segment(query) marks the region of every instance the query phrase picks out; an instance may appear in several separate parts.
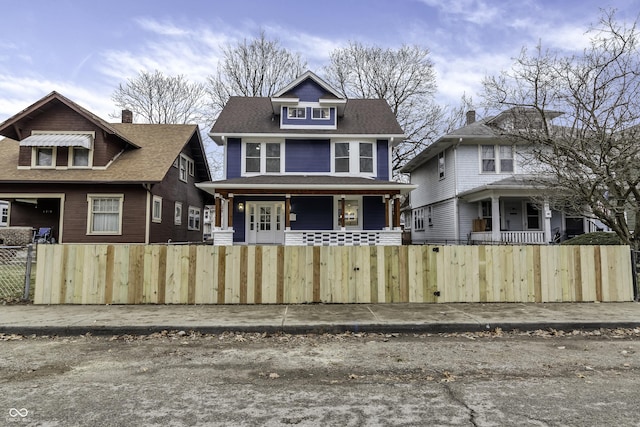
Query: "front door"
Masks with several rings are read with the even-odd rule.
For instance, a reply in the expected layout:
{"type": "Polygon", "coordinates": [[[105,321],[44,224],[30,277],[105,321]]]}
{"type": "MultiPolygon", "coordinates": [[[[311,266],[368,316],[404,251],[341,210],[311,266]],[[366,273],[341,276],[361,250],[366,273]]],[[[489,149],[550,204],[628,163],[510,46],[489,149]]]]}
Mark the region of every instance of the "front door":
{"type": "Polygon", "coordinates": [[[247,236],[249,244],[284,244],[284,202],[247,202],[248,213],[247,218],[247,236]]]}

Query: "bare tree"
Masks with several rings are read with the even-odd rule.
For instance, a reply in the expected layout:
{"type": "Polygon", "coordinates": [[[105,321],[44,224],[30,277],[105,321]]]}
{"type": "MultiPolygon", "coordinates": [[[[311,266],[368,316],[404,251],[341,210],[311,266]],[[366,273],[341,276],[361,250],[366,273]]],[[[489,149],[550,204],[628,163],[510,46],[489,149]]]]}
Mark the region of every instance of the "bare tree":
{"type": "Polygon", "coordinates": [[[436,88],[436,80],[433,64],[429,58],[429,51],[419,46],[403,46],[397,49],[383,48],[375,46],[367,46],[352,41],[347,47],[335,50],[331,55],[330,64],[324,70],[327,80],[348,97],[357,98],[379,98],[387,101],[407,136],[407,140],[394,151],[393,170],[397,169],[423,149],[439,135],[441,122],[445,114],[445,110],[434,103],[434,96],[436,88]]]}
{"type": "Polygon", "coordinates": [[[640,249],[640,241],[632,230],[640,230],[640,70],[640,55],[636,23],[625,25],[616,21],[614,11],[604,11],[599,23],[590,29],[590,46],[579,55],[564,56],[554,51],[544,51],[539,45],[532,55],[525,48],[510,70],[496,76],[486,78],[484,82],[484,97],[490,106],[501,108],[508,107],[514,114],[514,127],[505,130],[505,136],[530,143],[529,165],[541,178],[536,182],[546,190],[545,194],[555,206],[569,212],[592,215],[618,234],[623,243],[640,249]]]}
{"type": "Polygon", "coordinates": [[[279,40],[268,40],[263,30],[259,37],[250,41],[244,40],[236,44],[223,48],[224,58],[218,65],[217,74],[208,77],[207,89],[211,98],[211,105],[213,112],[213,118],[217,116],[231,96],[246,96],[250,97],[263,96],[270,96],[303,73],[307,69],[306,61],[302,60],[299,54],[291,52],[280,46],[279,40]]]}
{"type": "Polygon", "coordinates": [[[118,107],[131,110],[138,118],[147,123],[176,124],[197,123],[202,122],[205,103],[205,88],[203,84],[190,82],[182,75],[172,76],[165,76],[159,69],[152,72],[141,71],[137,76],[128,80],[125,84],[120,83],[112,95],[112,99],[118,107]]]}

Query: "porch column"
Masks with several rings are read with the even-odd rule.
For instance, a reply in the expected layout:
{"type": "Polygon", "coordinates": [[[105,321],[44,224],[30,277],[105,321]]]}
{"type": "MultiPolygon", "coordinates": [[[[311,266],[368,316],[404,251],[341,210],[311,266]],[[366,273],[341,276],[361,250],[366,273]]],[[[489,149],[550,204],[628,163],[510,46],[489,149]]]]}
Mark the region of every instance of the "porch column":
{"type": "Polygon", "coordinates": [[[543,203],[544,227],[544,238],[545,243],[549,243],[552,239],[551,232],[551,211],[549,206],[549,202],[546,198],[543,203]]]}
{"type": "Polygon", "coordinates": [[[345,195],[341,195],[340,206],[341,213],[340,224],[341,230],[345,230],[346,226],[345,228],[345,195]]]}
{"type": "Polygon", "coordinates": [[[290,194],[286,194],[285,209],[285,230],[290,230],[290,223],[291,203],[291,196],[290,194]]]}
{"type": "Polygon", "coordinates": [[[491,198],[492,230],[492,242],[501,242],[500,227],[501,222],[500,219],[500,205],[498,196],[492,196],[491,198]]]}
{"type": "Polygon", "coordinates": [[[231,192],[228,196],[227,212],[228,216],[228,228],[231,229],[233,228],[233,223],[234,203],[234,196],[231,192]]]}
{"type": "Polygon", "coordinates": [[[214,225],[215,229],[220,229],[221,227],[221,221],[222,217],[221,208],[221,195],[217,192],[214,197],[215,197],[215,220],[214,225]]]}
{"type": "Polygon", "coordinates": [[[389,196],[388,194],[384,196],[385,208],[385,229],[388,230],[391,228],[390,219],[390,194],[389,196]]]}
{"type": "Polygon", "coordinates": [[[393,213],[393,228],[395,229],[399,229],[400,227],[400,213],[401,197],[400,195],[396,195],[394,196],[393,213]]]}

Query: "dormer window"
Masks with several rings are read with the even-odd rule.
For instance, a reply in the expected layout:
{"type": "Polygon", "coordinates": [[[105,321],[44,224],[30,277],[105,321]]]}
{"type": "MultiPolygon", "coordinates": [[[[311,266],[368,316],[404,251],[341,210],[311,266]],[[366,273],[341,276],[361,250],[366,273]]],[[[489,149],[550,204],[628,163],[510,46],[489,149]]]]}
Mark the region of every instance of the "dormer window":
{"type": "Polygon", "coordinates": [[[307,118],[306,117],[306,108],[302,107],[289,107],[288,110],[288,118],[303,119],[307,118]]]}
{"type": "Polygon", "coordinates": [[[50,168],[55,166],[56,150],[54,147],[33,147],[32,154],[32,167],[50,168]]]}
{"type": "Polygon", "coordinates": [[[69,164],[73,167],[90,167],[90,150],[83,147],[70,147],[70,162],[69,164]]]}
{"type": "Polygon", "coordinates": [[[322,107],[324,108],[313,108],[312,111],[312,118],[315,119],[329,119],[330,117],[330,109],[326,107],[322,107]]]}

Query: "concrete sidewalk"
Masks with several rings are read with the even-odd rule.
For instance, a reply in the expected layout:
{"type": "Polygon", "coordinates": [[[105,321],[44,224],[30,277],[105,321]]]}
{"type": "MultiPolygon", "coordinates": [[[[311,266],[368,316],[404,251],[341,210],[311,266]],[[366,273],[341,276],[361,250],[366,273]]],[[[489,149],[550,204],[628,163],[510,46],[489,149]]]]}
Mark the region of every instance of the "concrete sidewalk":
{"type": "Polygon", "coordinates": [[[177,305],[14,305],[0,306],[0,333],[49,335],[104,334],[145,334],[165,330],[190,330],[206,333],[220,333],[225,331],[256,332],[316,333],[353,331],[368,332],[405,332],[424,333],[488,331],[499,327],[506,331],[515,329],[530,330],[553,328],[559,330],[640,327],[640,302],[621,303],[557,303],[535,304],[506,303],[468,304],[365,304],[263,305],[199,305],[195,306],[177,305]]]}

